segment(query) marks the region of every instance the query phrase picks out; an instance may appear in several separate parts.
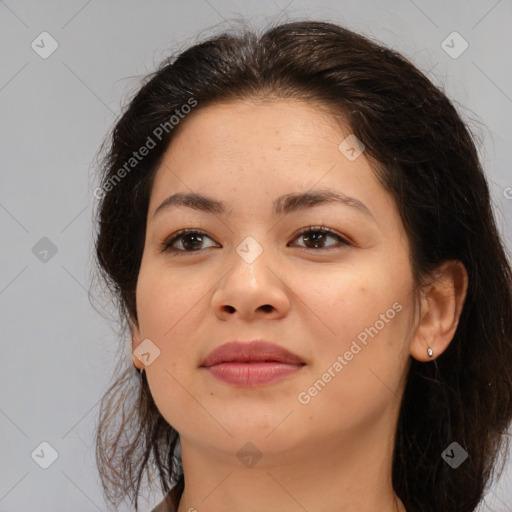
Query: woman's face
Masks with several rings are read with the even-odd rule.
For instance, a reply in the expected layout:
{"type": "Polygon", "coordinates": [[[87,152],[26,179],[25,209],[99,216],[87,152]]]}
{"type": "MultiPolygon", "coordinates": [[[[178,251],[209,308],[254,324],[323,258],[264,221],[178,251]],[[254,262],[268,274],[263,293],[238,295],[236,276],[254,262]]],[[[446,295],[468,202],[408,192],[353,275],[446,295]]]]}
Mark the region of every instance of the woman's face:
{"type": "Polygon", "coordinates": [[[414,306],[408,241],[394,201],[375,177],[364,152],[350,140],[339,146],[350,135],[311,103],[284,101],[261,103],[243,101],[214,105],[197,110],[185,120],[168,148],[157,172],[151,194],[144,251],[136,290],[138,322],[133,334],[133,348],[151,355],[142,357],[153,398],[162,415],[180,434],[182,442],[214,453],[217,457],[241,455],[252,444],[269,464],[287,452],[303,456],[309,451],[331,450],[334,443],[380,436],[394,428],[409,359],[409,347],[414,306]],[[208,368],[201,366],[209,352],[235,339],[245,344],[255,339],[269,341],[295,354],[299,364],[234,362],[208,368]],[[196,208],[163,201],[175,194],[201,194],[224,206],[204,208],[196,201],[196,208]],[[300,198],[301,194],[327,192],[354,199],[343,201],[300,198]],[[173,239],[173,234],[185,228],[201,232],[173,239]],[[317,231],[321,225],[329,232],[317,231]]]}

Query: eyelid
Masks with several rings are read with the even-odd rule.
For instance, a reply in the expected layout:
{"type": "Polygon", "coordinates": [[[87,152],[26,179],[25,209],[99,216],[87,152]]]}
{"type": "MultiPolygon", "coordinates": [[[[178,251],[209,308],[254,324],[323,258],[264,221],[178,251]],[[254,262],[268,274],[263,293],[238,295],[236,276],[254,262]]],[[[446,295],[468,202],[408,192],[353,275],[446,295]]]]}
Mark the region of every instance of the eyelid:
{"type": "Polygon", "coordinates": [[[334,230],[323,225],[312,225],[301,229],[294,235],[294,239],[303,234],[307,232],[314,231],[320,232],[331,235],[336,236],[347,244],[352,244],[351,240],[347,237],[334,230]]]}

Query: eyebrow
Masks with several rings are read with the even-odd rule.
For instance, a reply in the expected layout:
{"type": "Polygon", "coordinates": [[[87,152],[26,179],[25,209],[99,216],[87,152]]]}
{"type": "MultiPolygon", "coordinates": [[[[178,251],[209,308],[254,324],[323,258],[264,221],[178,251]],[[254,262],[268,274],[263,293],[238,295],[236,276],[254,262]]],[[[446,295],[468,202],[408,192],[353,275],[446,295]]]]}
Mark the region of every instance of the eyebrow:
{"type": "MultiPolygon", "coordinates": [[[[364,214],[376,222],[376,219],[366,205],[357,199],[329,189],[317,189],[306,192],[286,194],[275,199],[273,203],[273,207],[272,211],[274,215],[285,215],[289,213],[325,204],[338,203],[352,207],[364,214]]],[[[226,207],[224,203],[220,201],[198,193],[175,193],[164,200],[155,210],[153,217],[165,210],[173,207],[182,206],[204,212],[224,216],[227,212],[226,207]]]]}

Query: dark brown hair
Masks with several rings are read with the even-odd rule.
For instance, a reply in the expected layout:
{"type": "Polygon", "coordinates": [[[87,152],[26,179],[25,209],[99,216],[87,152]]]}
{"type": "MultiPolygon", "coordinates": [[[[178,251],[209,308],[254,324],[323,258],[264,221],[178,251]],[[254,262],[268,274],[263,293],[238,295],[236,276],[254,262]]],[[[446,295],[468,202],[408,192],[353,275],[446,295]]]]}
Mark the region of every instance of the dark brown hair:
{"type": "MultiPolygon", "coordinates": [[[[493,216],[488,185],[471,134],[447,96],[403,56],[345,28],[330,23],[307,21],[275,25],[259,36],[247,29],[228,31],[188,48],[175,58],[168,58],[144,83],[114,127],[108,146],[103,146],[101,199],[98,206],[97,261],[102,276],[116,300],[124,326],[137,321],[135,290],[144,246],[146,217],[153,178],[169,142],[180,125],[163,133],[155,148],[119,180],[119,171],[156,130],[193,98],[197,109],[221,101],[288,98],[321,103],[363,142],[380,181],[393,196],[409,238],[415,288],[423,284],[445,260],[460,260],[468,271],[469,287],[457,330],[447,350],[432,362],[422,363],[412,359],[398,421],[393,462],[393,487],[409,512],[473,512],[496,469],[500,454],[509,448],[505,432],[512,418],[512,271],[493,216]],[[455,440],[470,454],[459,468],[453,470],[440,455],[455,440]]],[[[112,504],[129,497],[136,507],[144,471],[150,476],[149,468],[156,469],[162,491],[176,508],[183,488],[183,476],[177,474],[176,453],[177,432],[160,416],[144,377],[139,383],[130,358],[124,358],[122,373],[103,398],[97,435],[97,461],[106,495],[112,504]]]]}

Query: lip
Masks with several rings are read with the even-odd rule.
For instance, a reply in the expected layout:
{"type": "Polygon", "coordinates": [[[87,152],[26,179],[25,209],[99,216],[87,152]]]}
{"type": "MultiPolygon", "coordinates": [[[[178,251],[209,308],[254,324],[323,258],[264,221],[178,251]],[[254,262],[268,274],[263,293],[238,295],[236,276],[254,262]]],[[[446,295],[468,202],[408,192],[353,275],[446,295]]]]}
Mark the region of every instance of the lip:
{"type": "Polygon", "coordinates": [[[216,378],[226,383],[246,387],[252,387],[266,384],[280,380],[300,370],[306,364],[299,356],[273,343],[262,340],[255,340],[250,342],[233,341],[222,345],[208,354],[200,365],[206,369],[216,378]]]}

